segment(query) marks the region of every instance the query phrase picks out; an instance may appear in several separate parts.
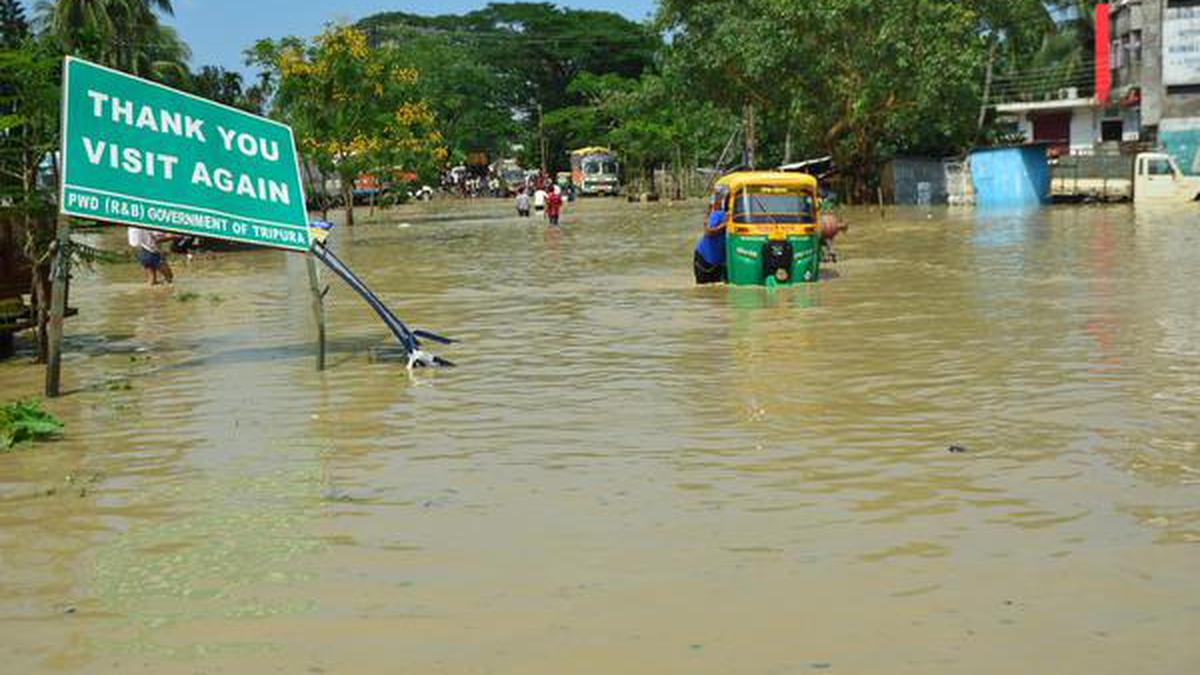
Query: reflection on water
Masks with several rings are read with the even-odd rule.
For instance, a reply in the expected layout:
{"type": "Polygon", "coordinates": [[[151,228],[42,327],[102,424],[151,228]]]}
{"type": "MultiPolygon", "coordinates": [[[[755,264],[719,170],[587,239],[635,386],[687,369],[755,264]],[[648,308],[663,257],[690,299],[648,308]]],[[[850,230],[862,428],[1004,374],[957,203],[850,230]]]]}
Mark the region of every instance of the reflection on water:
{"type": "MultiPolygon", "coordinates": [[[[132,265],[80,271],[74,292],[83,313],[68,324],[65,398],[49,404],[69,425],[65,441],[0,457],[0,655],[13,672],[636,672],[1012,672],[1014,662],[1036,672],[1196,672],[1200,601],[1193,577],[1200,564],[1200,415],[1200,299],[1193,289],[1200,237],[1189,212],[1081,206],[1022,213],[946,211],[855,212],[834,276],[820,284],[791,289],[697,288],[691,284],[690,248],[700,226],[700,204],[635,206],[594,199],[568,209],[561,231],[513,218],[501,202],[413,206],[385,222],[336,232],[333,248],[408,322],[463,339],[446,353],[460,369],[413,374],[366,357],[389,333],[344,286],[330,292],[330,370],[316,374],[304,260],[277,252],[249,252],[178,263],[179,289],[145,289],[132,265]]],[[[36,393],[42,372],[19,359],[0,364],[7,397],[36,393]]]]}

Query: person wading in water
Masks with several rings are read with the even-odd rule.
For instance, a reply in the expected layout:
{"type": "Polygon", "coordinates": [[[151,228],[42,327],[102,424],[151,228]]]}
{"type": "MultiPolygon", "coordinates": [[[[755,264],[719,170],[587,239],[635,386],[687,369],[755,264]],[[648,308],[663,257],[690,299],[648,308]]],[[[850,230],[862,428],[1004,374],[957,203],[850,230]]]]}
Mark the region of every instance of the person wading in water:
{"type": "Polygon", "coordinates": [[[128,242],[131,247],[136,249],[136,255],[139,262],[144,271],[147,285],[158,285],[160,273],[165,283],[169,284],[173,283],[173,273],[164,255],[160,249],[160,242],[174,239],[174,237],[135,227],[128,227],[128,242]]]}
{"type": "Polygon", "coordinates": [[[726,237],[725,229],[726,211],[729,194],[728,188],[719,185],[713,196],[703,234],[696,245],[694,256],[694,272],[697,285],[726,282],[726,237]]]}
{"type": "Polygon", "coordinates": [[[557,185],[552,187],[546,198],[546,216],[551,226],[558,227],[563,204],[563,200],[560,189],[557,185]]]}

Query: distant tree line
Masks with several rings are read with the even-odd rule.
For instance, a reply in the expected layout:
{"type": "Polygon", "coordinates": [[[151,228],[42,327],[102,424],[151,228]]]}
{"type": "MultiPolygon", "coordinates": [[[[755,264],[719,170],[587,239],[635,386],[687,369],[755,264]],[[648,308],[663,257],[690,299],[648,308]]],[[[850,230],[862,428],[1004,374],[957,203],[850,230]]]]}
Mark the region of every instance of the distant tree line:
{"type": "Polygon", "coordinates": [[[950,155],[1002,135],[985,103],[1016,88],[1049,92],[1090,67],[1093,0],[662,0],[651,23],[635,23],[612,13],[564,9],[549,3],[494,3],[474,13],[430,17],[396,12],[376,14],[357,23],[373,47],[393,49],[422,73],[419,92],[438,118],[452,161],[461,161],[472,149],[504,153],[517,146],[525,166],[565,169],[568,149],[606,143],[620,152],[630,179],[660,166],[713,166],[725,151],[725,166],[741,163],[762,167],[825,154],[834,156],[849,196],[863,198],[872,193],[883,163],[900,154],[950,155]]]}
{"type": "Polygon", "coordinates": [[[654,18],[638,23],[611,12],[574,10],[547,3],[496,3],[462,15],[425,16],[396,12],[376,14],[349,26],[330,26],[318,37],[260,41],[246,51],[247,62],[261,71],[252,82],[215,65],[189,69],[190,49],[163,20],[173,12],[171,0],[42,0],[30,18],[17,0],[0,0],[0,214],[27,222],[29,257],[44,280],[54,209],[61,57],[69,53],[293,124],[309,166],[340,176],[344,193],[360,172],[385,172],[426,181],[480,150],[494,157],[517,155],[525,167],[566,168],[569,149],[606,144],[619,153],[628,180],[647,176],[655,167],[726,169],[741,162],[762,168],[827,153],[835,158],[846,195],[863,199],[872,193],[884,162],[903,154],[946,155],[995,140],[1002,132],[986,104],[1015,87],[1051,91],[1090,65],[1092,0],[661,0],[654,18]]]}

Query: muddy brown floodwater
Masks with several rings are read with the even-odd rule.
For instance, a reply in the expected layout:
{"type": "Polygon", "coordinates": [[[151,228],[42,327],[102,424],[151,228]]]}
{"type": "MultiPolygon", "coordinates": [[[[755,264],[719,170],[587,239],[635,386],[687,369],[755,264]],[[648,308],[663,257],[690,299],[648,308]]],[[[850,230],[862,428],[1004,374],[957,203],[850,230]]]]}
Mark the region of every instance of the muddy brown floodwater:
{"type": "MultiPolygon", "coordinates": [[[[64,398],[47,403],[67,423],[64,440],[0,455],[0,671],[15,673],[863,673],[1200,673],[1200,233],[1195,212],[1136,212],[1130,207],[1053,208],[1027,215],[946,211],[851,212],[836,278],[795,290],[695,288],[691,279],[691,244],[701,224],[700,207],[589,201],[568,210],[562,232],[510,217],[506,201],[407,207],[386,221],[336,233],[334,248],[410,323],[463,339],[443,352],[462,367],[407,376],[400,364],[370,364],[367,351],[390,340],[384,326],[339,282],[330,294],[330,370],[317,374],[304,260],[278,252],[237,253],[177,264],[176,289],[145,289],[132,263],[79,272],[72,293],[83,314],[68,322],[64,398]]],[[[4,400],[38,393],[42,375],[25,356],[0,364],[4,400]]],[[[122,232],[99,237],[107,246],[123,247],[122,232]]]]}

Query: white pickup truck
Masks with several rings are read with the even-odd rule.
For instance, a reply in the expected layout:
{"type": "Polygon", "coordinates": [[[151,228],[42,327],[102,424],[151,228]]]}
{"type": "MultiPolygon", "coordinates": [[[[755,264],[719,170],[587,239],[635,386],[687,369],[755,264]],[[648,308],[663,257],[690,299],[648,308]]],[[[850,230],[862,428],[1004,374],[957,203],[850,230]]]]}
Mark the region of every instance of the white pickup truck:
{"type": "Polygon", "coordinates": [[[1090,196],[1104,200],[1119,199],[1131,199],[1136,203],[1162,204],[1181,203],[1200,200],[1200,176],[1187,176],[1182,173],[1173,157],[1164,153],[1139,153],[1133,164],[1133,175],[1127,178],[1082,178],[1073,176],[1068,172],[1052,179],[1051,191],[1054,196],[1071,197],[1090,196]]]}
{"type": "Polygon", "coordinates": [[[1134,203],[1176,203],[1200,200],[1200,176],[1187,176],[1182,173],[1173,157],[1160,153],[1140,153],[1135,160],[1133,193],[1134,203]]]}

